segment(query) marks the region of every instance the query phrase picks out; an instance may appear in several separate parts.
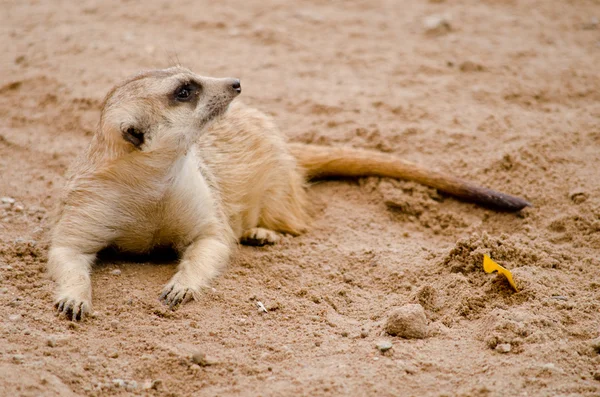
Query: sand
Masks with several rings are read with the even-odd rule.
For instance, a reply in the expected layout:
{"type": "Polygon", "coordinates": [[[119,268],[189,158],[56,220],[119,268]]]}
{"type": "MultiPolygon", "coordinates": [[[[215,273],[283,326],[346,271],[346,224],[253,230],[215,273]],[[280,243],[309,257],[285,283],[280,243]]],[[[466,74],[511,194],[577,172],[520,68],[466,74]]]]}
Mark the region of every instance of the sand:
{"type": "Polygon", "coordinates": [[[127,395],[352,396],[600,396],[600,63],[600,3],[596,0],[564,1],[525,0],[349,1],[179,1],[115,2],[7,1],[0,4],[0,197],[9,197],[0,203],[0,389],[5,396],[127,395]],[[309,191],[317,212],[311,232],[268,248],[241,247],[229,267],[197,301],[171,312],[157,300],[160,290],[176,269],[174,260],[107,258],[93,269],[94,317],[77,324],[55,316],[52,305],[53,283],[45,274],[47,224],[70,162],[84,148],[95,130],[103,97],[113,84],[140,70],[168,66],[178,62],[203,75],[240,77],[243,88],[241,100],[272,115],[292,141],[368,148],[387,152],[530,200],[535,205],[517,214],[499,213],[456,200],[413,183],[376,178],[315,183],[309,191]],[[425,308],[427,335],[423,340],[386,335],[385,325],[391,313],[410,303],[425,308]],[[518,293],[500,275],[483,273],[482,254],[487,254],[514,273],[518,293]]]}

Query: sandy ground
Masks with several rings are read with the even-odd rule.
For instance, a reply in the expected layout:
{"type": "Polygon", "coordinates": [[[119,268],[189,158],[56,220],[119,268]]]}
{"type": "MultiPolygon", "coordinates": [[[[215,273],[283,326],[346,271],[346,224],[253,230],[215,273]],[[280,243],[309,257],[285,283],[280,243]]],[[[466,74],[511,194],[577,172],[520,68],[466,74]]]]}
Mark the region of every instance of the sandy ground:
{"type": "Polygon", "coordinates": [[[600,1],[503,0],[372,1],[152,1],[93,2],[4,0],[0,6],[0,196],[14,199],[0,202],[0,394],[8,396],[124,395],[129,394],[167,395],[320,396],[340,395],[415,396],[600,396],[600,184],[600,44],[600,1]],[[516,215],[499,213],[454,200],[415,184],[375,178],[317,183],[310,190],[317,212],[312,232],[266,248],[242,247],[227,270],[199,300],[171,313],[157,301],[159,292],[176,268],[174,260],[146,263],[111,257],[95,267],[93,278],[95,317],[76,324],[55,316],[52,306],[53,283],[45,275],[44,229],[70,162],[86,145],[97,124],[102,98],[113,84],[142,69],[170,66],[177,61],[203,75],[240,77],[244,101],[273,115],[291,140],[382,150],[529,199],[535,206],[516,215]],[[387,336],[383,326],[390,313],[408,303],[419,303],[426,309],[428,337],[423,340],[387,336]],[[484,274],[480,263],[485,252],[513,271],[519,290],[516,294],[500,276],[484,274]],[[209,366],[194,365],[189,357],[197,351],[206,354],[209,366]],[[450,22],[431,29],[425,19],[438,15],[450,22]],[[375,346],[381,341],[392,342],[392,349],[382,354],[375,346]],[[269,313],[258,313],[256,301],[263,302],[269,313]]]}

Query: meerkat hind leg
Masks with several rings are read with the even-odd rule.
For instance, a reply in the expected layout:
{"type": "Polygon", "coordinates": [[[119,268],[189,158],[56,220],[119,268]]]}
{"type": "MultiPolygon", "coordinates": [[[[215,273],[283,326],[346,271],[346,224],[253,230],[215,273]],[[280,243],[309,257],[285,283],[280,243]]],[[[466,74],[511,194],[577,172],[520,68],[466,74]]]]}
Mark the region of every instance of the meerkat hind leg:
{"type": "Polygon", "coordinates": [[[269,245],[277,243],[281,239],[278,233],[272,230],[260,227],[256,227],[246,230],[242,235],[240,240],[242,244],[246,245],[255,246],[260,246],[269,245]]]}

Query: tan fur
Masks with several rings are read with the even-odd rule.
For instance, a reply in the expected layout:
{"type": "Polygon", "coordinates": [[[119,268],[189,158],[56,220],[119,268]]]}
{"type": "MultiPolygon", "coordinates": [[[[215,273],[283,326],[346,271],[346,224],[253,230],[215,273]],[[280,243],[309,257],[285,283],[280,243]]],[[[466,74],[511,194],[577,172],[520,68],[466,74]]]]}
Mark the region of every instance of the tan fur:
{"type": "Polygon", "coordinates": [[[505,211],[517,211],[531,204],[523,199],[482,187],[447,174],[430,170],[388,154],[365,150],[346,148],[334,148],[300,144],[289,144],[290,152],[297,158],[300,166],[306,171],[308,178],[341,177],[355,177],[373,175],[415,181],[463,199],[505,211]]]}
{"type": "Polygon", "coordinates": [[[368,152],[288,144],[269,117],[239,103],[229,105],[237,93],[232,90],[232,79],[215,79],[198,76],[183,68],[176,67],[137,75],[112,89],[105,100],[98,129],[87,150],[72,166],[60,205],[57,220],[52,232],[48,268],[58,285],[56,303],[58,310],[73,319],[79,319],[91,310],[91,266],[98,251],[109,246],[132,252],[148,252],[159,246],[171,246],[181,253],[181,261],[177,272],[163,290],[160,298],[172,307],[196,297],[200,291],[227,263],[238,241],[250,244],[271,244],[279,239],[278,233],[299,234],[306,230],[310,221],[305,185],[305,170],[309,176],[355,176],[372,174],[413,179],[455,193],[462,182],[434,174],[387,157],[368,152]],[[195,81],[202,87],[192,103],[173,102],[173,90],[184,81],[195,81]],[[136,146],[131,139],[123,139],[131,125],[144,132],[143,144],[136,146]]]}

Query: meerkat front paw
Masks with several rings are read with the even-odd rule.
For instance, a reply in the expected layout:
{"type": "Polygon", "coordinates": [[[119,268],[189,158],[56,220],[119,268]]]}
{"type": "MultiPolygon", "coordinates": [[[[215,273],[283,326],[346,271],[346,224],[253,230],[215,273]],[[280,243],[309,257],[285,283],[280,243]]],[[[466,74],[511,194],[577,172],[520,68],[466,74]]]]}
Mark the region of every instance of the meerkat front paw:
{"type": "Polygon", "coordinates": [[[58,298],[55,303],[55,307],[59,315],[65,315],[69,319],[73,321],[79,321],[83,319],[85,315],[89,315],[92,311],[92,307],[90,302],[88,299],[76,297],[71,295],[65,294],[61,294],[58,298]]]}
{"type": "Polygon", "coordinates": [[[277,243],[280,239],[280,236],[275,232],[271,230],[264,228],[256,227],[258,228],[251,228],[244,232],[241,238],[241,243],[246,245],[259,246],[269,245],[277,243]]]}
{"type": "Polygon", "coordinates": [[[169,306],[173,311],[180,305],[197,298],[199,293],[199,289],[181,281],[178,273],[173,278],[164,288],[159,298],[164,304],[169,306]]]}

